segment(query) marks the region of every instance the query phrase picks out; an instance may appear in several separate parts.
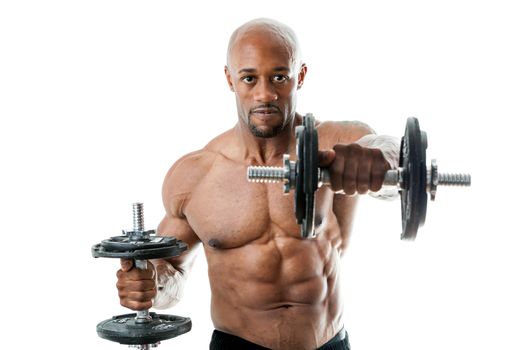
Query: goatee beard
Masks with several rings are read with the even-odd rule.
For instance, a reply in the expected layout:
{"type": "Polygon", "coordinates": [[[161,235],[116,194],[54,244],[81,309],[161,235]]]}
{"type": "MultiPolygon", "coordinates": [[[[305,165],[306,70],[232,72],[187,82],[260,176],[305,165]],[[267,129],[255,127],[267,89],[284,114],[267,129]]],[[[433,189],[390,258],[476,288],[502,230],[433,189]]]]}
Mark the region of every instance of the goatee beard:
{"type": "Polygon", "coordinates": [[[278,125],[269,130],[262,130],[257,127],[250,122],[249,122],[248,126],[250,131],[255,137],[264,138],[270,138],[274,137],[280,133],[284,128],[284,125],[278,125]]]}

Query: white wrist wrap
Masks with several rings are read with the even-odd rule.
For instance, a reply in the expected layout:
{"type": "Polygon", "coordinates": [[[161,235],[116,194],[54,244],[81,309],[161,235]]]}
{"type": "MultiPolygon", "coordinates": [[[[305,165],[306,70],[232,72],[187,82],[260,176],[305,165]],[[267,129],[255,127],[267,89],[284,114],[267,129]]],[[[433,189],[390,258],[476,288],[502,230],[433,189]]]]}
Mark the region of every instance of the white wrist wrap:
{"type": "MultiPolygon", "coordinates": [[[[398,138],[385,135],[368,134],[364,136],[356,142],[363,147],[377,149],[381,150],[386,161],[390,164],[390,168],[394,169],[398,168],[400,152],[400,142],[398,138]]],[[[386,186],[381,188],[378,192],[369,192],[369,195],[375,198],[386,200],[394,200],[399,196],[398,188],[386,186]]]]}
{"type": "Polygon", "coordinates": [[[164,264],[157,269],[157,294],[153,301],[153,307],[160,309],[165,309],[176,305],[182,298],[185,280],[186,280],[186,276],[169,264],[164,264]]]}

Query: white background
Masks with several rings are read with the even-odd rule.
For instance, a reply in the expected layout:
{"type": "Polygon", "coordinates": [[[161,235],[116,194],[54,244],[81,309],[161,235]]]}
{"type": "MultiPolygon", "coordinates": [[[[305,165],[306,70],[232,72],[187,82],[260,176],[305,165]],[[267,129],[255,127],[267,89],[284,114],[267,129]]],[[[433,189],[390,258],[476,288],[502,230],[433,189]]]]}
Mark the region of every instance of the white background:
{"type": "MultiPolygon", "coordinates": [[[[235,100],[223,77],[226,45],[232,30],[249,19],[266,16],[288,23],[298,34],[309,70],[299,97],[298,112],[313,112],[321,120],[364,120],[380,133],[402,136],[406,117],[417,116],[429,137],[428,158],[437,158],[441,170],[468,171],[474,176],[471,189],[439,189],[437,201],[429,205],[426,225],[414,243],[401,242],[399,202],[384,203],[364,196],[358,211],[351,245],[343,263],[345,319],[353,350],[390,349],[525,349],[525,266],[522,187],[523,161],[521,122],[525,115],[525,12],[518,1],[349,1],[343,2],[267,1],[21,1],[1,1],[0,5],[0,218],[3,271],[0,291],[3,314],[1,348],[114,349],[125,348],[98,338],[94,327],[99,321],[127,311],[119,305],[115,286],[118,261],[91,258],[90,246],[131,226],[131,202],[144,201],[147,227],[154,228],[163,216],[160,189],[165,172],[176,159],[197,148],[236,122],[235,100]]],[[[185,300],[168,312],[192,317],[193,331],[162,344],[161,349],[206,349],[212,329],[206,264],[202,250],[187,285],[185,300]]]]}

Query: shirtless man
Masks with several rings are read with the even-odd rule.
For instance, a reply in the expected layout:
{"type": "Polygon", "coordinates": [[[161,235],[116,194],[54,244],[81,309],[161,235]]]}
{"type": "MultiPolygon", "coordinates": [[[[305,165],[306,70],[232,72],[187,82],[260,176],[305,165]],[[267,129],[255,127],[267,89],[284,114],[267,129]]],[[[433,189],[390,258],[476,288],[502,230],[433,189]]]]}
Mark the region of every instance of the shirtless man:
{"type": "Polygon", "coordinates": [[[175,258],[151,261],[147,270],[134,269],[130,260],[122,260],[117,283],[121,305],[134,310],[171,307],[180,299],[183,286],[201,241],[207,258],[211,293],[211,315],[215,329],[209,349],[349,349],[348,337],[342,323],[342,301],[339,291],[341,258],[349,241],[357,195],[380,190],[385,173],[396,161],[398,145],[387,137],[376,136],[370,128],[359,122],[318,122],[319,145],[321,166],[330,168],[331,184],[318,190],[316,197],[315,239],[302,239],[294,217],[293,196],[284,196],[280,185],[247,182],[245,169],[250,165],[280,166],[285,152],[295,158],[295,126],[301,124],[302,116],[296,112],[297,91],[303,86],[308,67],[301,62],[299,47],[293,31],[283,24],[267,19],[259,19],[244,24],[233,33],[229,45],[225,73],[229,87],[235,94],[239,121],[233,128],[218,136],[202,149],[182,157],[169,170],[163,186],[163,201],[167,214],[158,227],[158,234],[176,237],[188,244],[189,250],[175,258]],[[344,194],[333,193],[344,189],[344,194]]]}

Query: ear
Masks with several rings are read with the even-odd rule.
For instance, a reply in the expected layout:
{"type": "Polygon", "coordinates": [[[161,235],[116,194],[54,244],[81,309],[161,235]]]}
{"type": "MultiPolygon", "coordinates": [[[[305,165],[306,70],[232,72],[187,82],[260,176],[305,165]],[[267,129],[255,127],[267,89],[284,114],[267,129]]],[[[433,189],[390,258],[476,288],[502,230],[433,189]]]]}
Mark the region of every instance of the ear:
{"type": "Polygon", "coordinates": [[[301,66],[298,76],[298,82],[297,89],[299,90],[302,86],[304,82],[305,76],[307,72],[307,68],[306,64],[303,63],[301,66]]]}
{"type": "Polygon", "coordinates": [[[231,91],[234,92],[234,86],[233,86],[231,74],[227,65],[225,65],[224,68],[225,75],[227,80],[227,82],[231,91]]]}

